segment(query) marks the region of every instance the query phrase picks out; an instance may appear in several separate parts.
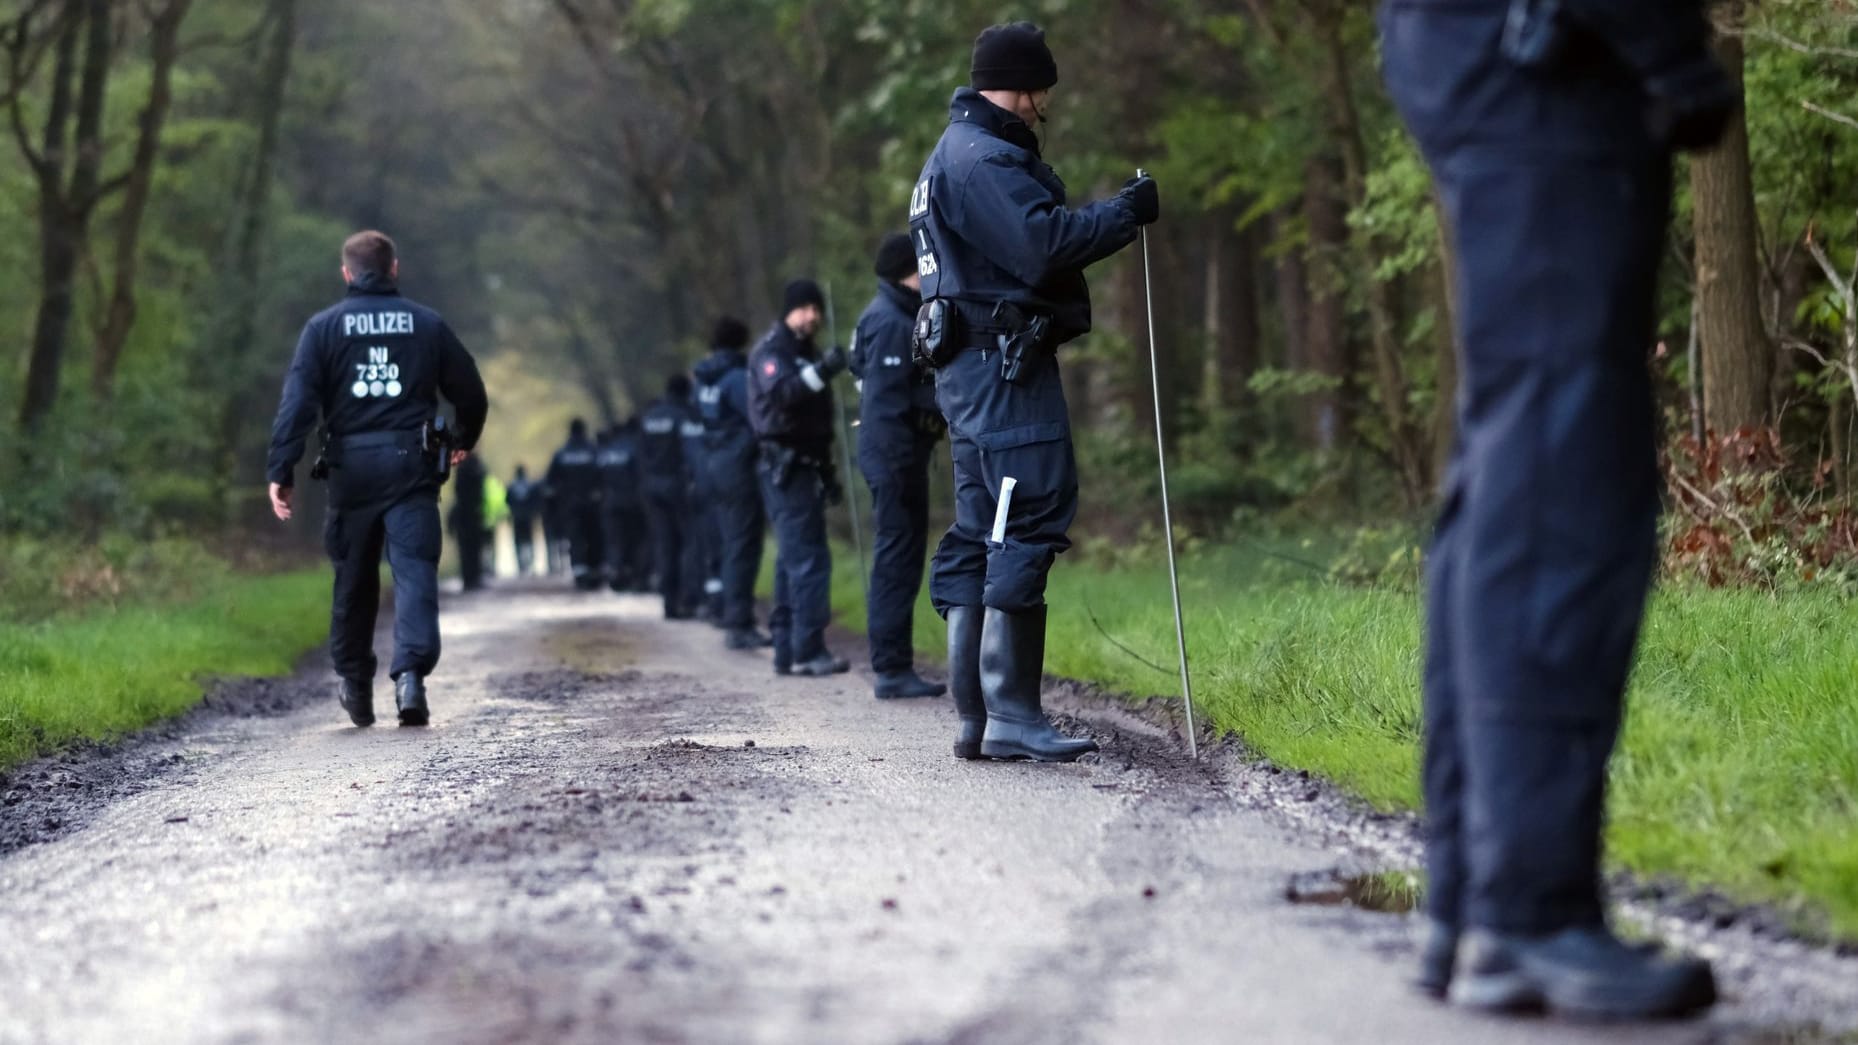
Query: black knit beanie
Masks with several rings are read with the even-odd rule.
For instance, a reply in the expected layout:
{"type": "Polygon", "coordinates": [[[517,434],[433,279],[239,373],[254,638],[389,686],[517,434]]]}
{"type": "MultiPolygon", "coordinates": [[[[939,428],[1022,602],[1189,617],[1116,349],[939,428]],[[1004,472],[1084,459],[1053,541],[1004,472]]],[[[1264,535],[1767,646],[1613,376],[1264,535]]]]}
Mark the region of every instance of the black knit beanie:
{"type": "Polygon", "coordinates": [[[750,334],[747,326],[739,319],[726,316],[718,320],[714,328],[711,343],[713,347],[724,349],[742,349],[747,343],[750,334]]]}
{"type": "Polygon", "coordinates": [[[783,316],[807,305],[815,305],[823,310],[825,306],[824,294],[818,284],[811,279],[795,279],[787,285],[783,297],[783,316]]]}
{"type": "Polygon", "coordinates": [[[971,86],[977,90],[1034,91],[1050,89],[1058,82],[1058,70],[1052,53],[1045,41],[1045,32],[1029,21],[992,26],[981,33],[974,46],[971,69],[971,86]]]}
{"type": "Polygon", "coordinates": [[[902,233],[894,233],[885,237],[876,251],[874,268],[875,274],[887,282],[898,283],[916,271],[918,267],[913,245],[909,235],[902,233]]]}

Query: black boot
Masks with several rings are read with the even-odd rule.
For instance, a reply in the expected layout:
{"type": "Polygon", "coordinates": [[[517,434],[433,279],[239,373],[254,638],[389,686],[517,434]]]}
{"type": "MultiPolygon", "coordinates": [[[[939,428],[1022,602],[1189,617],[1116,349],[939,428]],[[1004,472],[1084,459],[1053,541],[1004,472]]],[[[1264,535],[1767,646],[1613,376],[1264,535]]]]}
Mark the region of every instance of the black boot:
{"type": "Polygon", "coordinates": [[[791,673],[800,676],[820,677],[844,673],[850,670],[850,662],[826,652],[822,652],[817,656],[805,662],[796,663],[791,666],[791,673]]]}
{"type": "Polygon", "coordinates": [[[725,637],[725,646],[731,650],[751,650],[764,648],[772,644],[772,639],[767,635],[754,628],[729,629],[725,637]]]}
{"type": "Polygon", "coordinates": [[[1041,692],[1047,612],[1044,605],[1030,612],[1013,614],[989,607],[984,612],[980,648],[980,680],[988,718],[980,751],[985,757],[1065,763],[1100,749],[1094,740],[1070,738],[1058,732],[1042,712],[1041,692]]]}
{"type": "Polygon", "coordinates": [[[1697,959],[1668,957],[1620,942],[1605,926],[1575,928],[1540,936],[1517,936],[1472,929],[1462,939],[1449,995],[1455,1005],[1494,1011],[1547,1011],[1579,1018],[1605,1020],[1645,1020],[1678,1018],[1697,1014],[1711,1006],[1718,997],[1709,963],[1697,959]]]}
{"type": "Polygon", "coordinates": [[[905,699],[939,697],[948,691],[946,686],[930,682],[922,678],[912,669],[880,674],[875,683],[875,696],[879,699],[905,699]]]}
{"type": "Polygon", "coordinates": [[[416,672],[408,671],[395,680],[396,701],[400,724],[404,726],[426,726],[429,721],[429,712],[423,680],[416,672]]]}
{"type": "Polygon", "coordinates": [[[1435,999],[1444,999],[1452,981],[1459,933],[1456,927],[1438,919],[1428,919],[1425,938],[1421,948],[1418,974],[1413,985],[1421,992],[1435,999]]]}
{"type": "Polygon", "coordinates": [[[959,718],[958,734],[953,749],[958,758],[973,760],[982,758],[982,741],[987,722],[987,710],[981,692],[980,654],[983,614],[981,606],[953,606],[947,613],[949,684],[959,718]]]}
{"type": "Polygon", "coordinates": [[[356,680],[346,678],[342,680],[338,699],[341,707],[347,712],[353,724],[358,727],[367,727],[373,725],[376,720],[373,708],[372,680],[356,680]]]}
{"type": "Polygon", "coordinates": [[[777,629],[771,635],[773,652],[772,665],[775,674],[783,676],[792,674],[793,665],[790,632],[777,629]]]}

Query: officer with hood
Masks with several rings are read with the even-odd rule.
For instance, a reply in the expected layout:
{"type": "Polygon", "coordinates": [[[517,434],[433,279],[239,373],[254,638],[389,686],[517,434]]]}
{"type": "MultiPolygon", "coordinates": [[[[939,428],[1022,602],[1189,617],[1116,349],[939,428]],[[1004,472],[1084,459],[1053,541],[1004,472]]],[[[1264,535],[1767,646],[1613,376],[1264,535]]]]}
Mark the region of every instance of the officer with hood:
{"type": "Polygon", "coordinates": [[[640,460],[653,549],[656,576],[663,603],[664,618],[672,620],[688,619],[692,614],[685,586],[686,549],[691,525],[687,470],[684,459],[685,426],[696,421],[690,404],[691,382],[688,376],[678,372],[667,379],[662,396],[648,407],[640,417],[640,460]]]}
{"type": "Polygon", "coordinates": [[[868,591],[868,630],[876,697],[883,699],[937,697],[947,688],[924,680],[914,671],[913,612],[923,578],[928,534],[929,469],[934,449],[947,427],[935,402],[934,373],[916,365],[911,354],[912,327],[921,303],[921,282],[909,235],[900,233],[884,238],[876,254],[877,293],[856,324],[850,362],[861,385],[858,463],[871,492],[874,545],[868,591]]]}

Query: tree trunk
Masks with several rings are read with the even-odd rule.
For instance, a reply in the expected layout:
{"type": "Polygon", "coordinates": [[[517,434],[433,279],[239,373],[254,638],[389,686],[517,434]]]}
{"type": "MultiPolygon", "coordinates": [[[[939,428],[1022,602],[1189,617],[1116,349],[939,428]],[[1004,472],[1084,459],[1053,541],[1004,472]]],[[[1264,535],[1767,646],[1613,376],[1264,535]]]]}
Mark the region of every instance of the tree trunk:
{"type": "MultiPolygon", "coordinates": [[[[1745,427],[1762,427],[1769,422],[1774,355],[1762,317],[1756,219],[1746,118],[1738,111],[1720,145],[1691,159],[1697,277],[1706,416],[1709,427],[1720,436],[1745,427]]],[[[1743,1],[1731,0],[1721,10],[1730,30],[1719,34],[1717,49],[1724,64],[1740,84],[1744,68],[1743,1]]]]}
{"type": "Polygon", "coordinates": [[[1319,158],[1311,161],[1306,170],[1304,204],[1310,244],[1304,266],[1307,294],[1303,343],[1307,369],[1339,382],[1336,388],[1314,396],[1307,422],[1313,447],[1322,452],[1334,451],[1353,422],[1348,381],[1344,287],[1341,266],[1348,249],[1346,217],[1331,159],[1319,158]]]}
{"type": "Polygon", "coordinates": [[[1257,244],[1253,230],[1235,230],[1230,212],[1216,212],[1209,224],[1204,265],[1205,324],[1209,347],[1203,384],[1204,402],[1209,413],[1242,410],[1247,402],[1248,381],[1258,367],[1259,313],[1257,302],[1257,244]]]}
{"type": "MultiPolygon", "coordinates": [[[[162,133],[172,101],[172,74],[178,57],[180,28],[190,8],[191,0],[172,0],[155,16],[151,29],[152,78],[148,102],[140,117],[138,139],[126,185],[123,206],[118,218],[113,287],[106,319],[95,349],[92,376],[92,395],[105,400],[112,395],[118,364],[135,319],[140,235],[153,186],[162,133]]],[[[241,278],[253,279],[256,275],[241,272],[241,278]]]]}
{"type": "MultiPolygon", "coordinates": [[[[1429,460],[1421,445],[1423,439],[1411,417],[1408,405],[1410,390],[1401,356],[1396,287],[1392,282],[1378,278],[1379,252],[1366,238],[1349,252],[1364,287],[1378,389],[1390,447],[1410,507],[1424,505],[1430,489],[1429,460]]],[[[1338,18],[1323,17],[1326,68],[1325,87],[1329,102],[1331,127],[1342,161],[1347,206],[1354,207],[1365,202],[1368,162],[1338,18]]]]}
{"type": "Polygon", "coordinates": [[[78,247],[63,189],[77,49],[84,23],[86,0],[68,0],[56,48],[38,177],[40,240],[41,289],[20,416],[21,427],[36,430],[56,403],[66,333],[70,317],[78,247]]]}

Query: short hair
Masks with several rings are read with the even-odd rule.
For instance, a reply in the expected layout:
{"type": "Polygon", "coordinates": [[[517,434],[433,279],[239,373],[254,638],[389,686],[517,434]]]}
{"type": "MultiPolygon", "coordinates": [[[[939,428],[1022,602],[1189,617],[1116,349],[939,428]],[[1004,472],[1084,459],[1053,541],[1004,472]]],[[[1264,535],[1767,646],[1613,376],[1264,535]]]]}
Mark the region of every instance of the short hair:
{"type": "Polygon", "coordinates": [[[681,400],[688,399],[692,390],[692,382],[686,374],[680,372],[670,375],[667,379],[665,385],[665,392],[668,397],[674,400],[681,400]]]}
{"type": "Polygon", "coordinates": [[[344,264],[353,276],[371,275],[384,277],[391,274],[398,253],[393,239],[380,231],[364,230],[349,237],[344,244],[342,252],[344,264]]]}
{"type": "Polygon", "coordinates": [[[584,419],[576,417],[572,420],[569,427],[570,437],[585,437],[587,433],[587,423],[584,419]]]}

